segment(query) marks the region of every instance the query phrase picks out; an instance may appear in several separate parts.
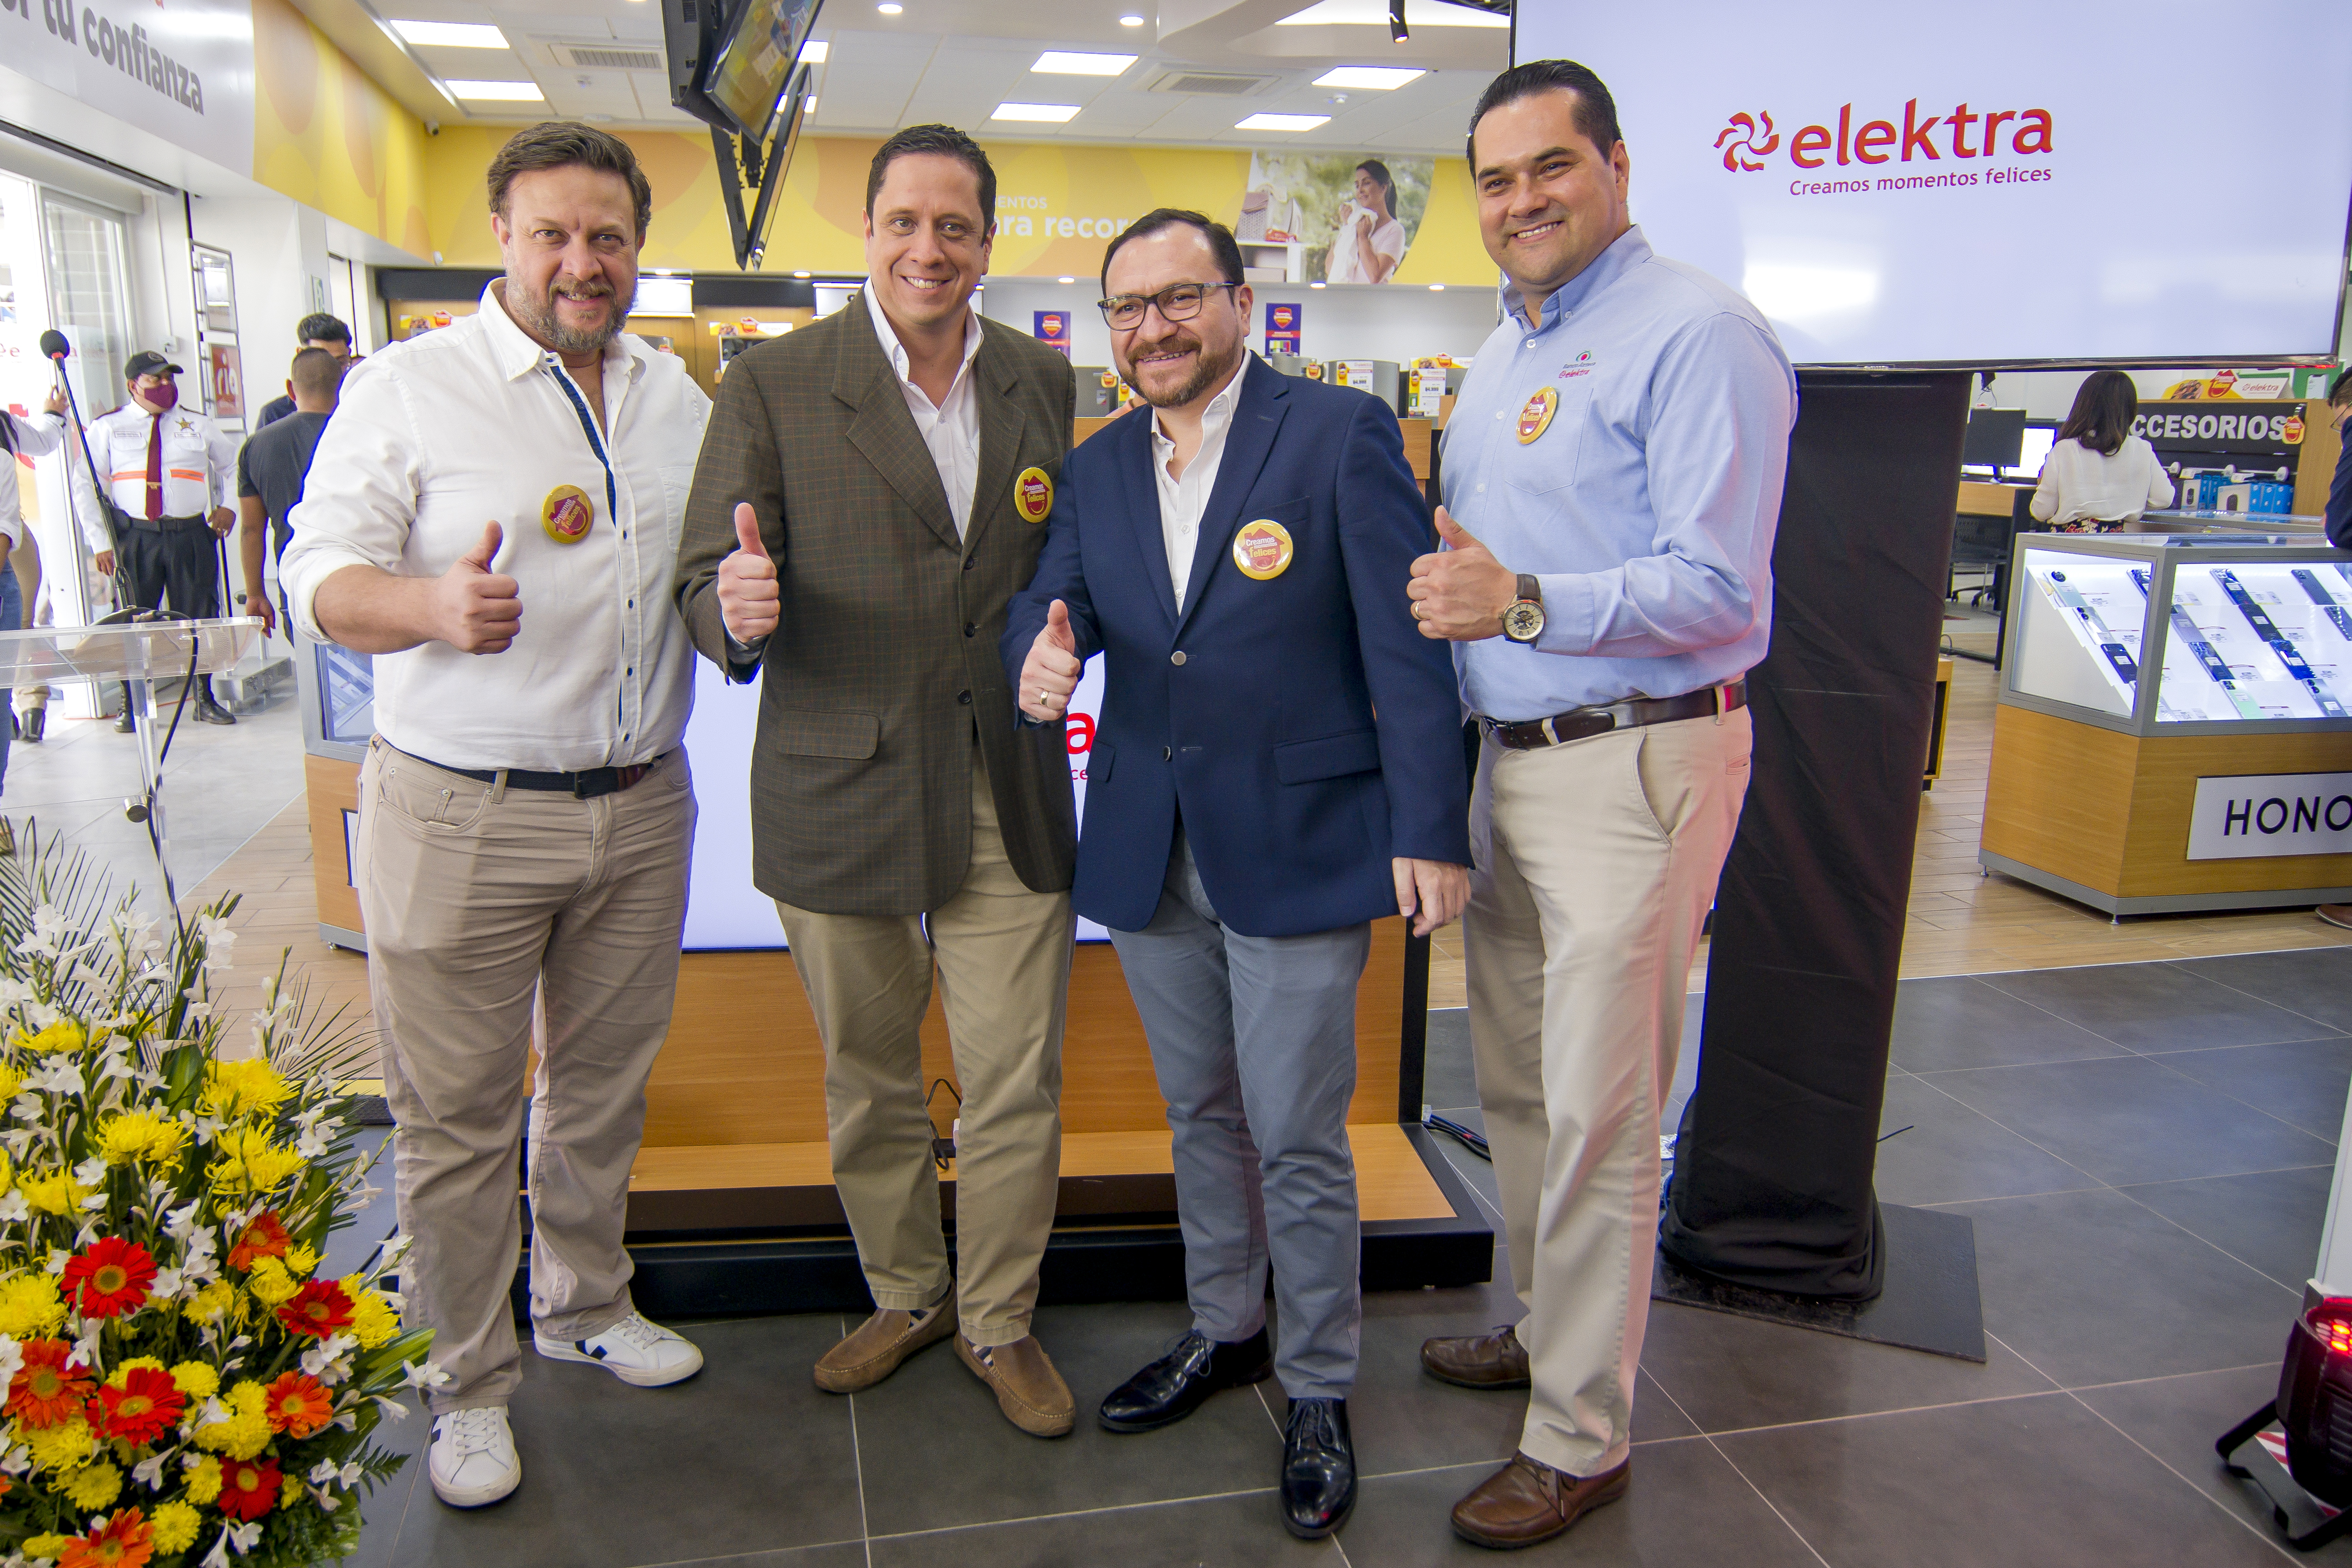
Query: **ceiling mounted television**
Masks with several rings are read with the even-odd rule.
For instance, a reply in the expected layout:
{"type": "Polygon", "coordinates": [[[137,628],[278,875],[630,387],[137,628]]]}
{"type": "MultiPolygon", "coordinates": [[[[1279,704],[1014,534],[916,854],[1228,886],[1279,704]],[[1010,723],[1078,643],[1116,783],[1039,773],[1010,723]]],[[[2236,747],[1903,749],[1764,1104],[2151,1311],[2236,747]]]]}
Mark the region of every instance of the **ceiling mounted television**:
{"type": "Polygon", "coordinates": [[[2352,176],[2352,6],[2340,0],[2143,0],[2126,12],[2030,0],[1981,0],[1962,8],[1895,7],[1850,0],[1694,0],[1675,13],[1670,47],[1643,6],[1522,5],[1514,26],[1514,59],[1574,58],[1599,73],[1615,98],[1631,163],[1631,213],[1658,254],[1694,264],[1744,291],[1773,322],[1792,359],[1819,365],[2268,364],[2332,356],[2342,315],[2352,176]],[[2260,59],[2260,91],[2242,95],[2218,84],[2217,61],[2260,59]]]}
{"type": "Polygon", "coordinates": [[[803,47],[817,17],[822,0],[664,0],[665,34],[673,106],[719,129],[763,143],[774,130],[803,47]]]}

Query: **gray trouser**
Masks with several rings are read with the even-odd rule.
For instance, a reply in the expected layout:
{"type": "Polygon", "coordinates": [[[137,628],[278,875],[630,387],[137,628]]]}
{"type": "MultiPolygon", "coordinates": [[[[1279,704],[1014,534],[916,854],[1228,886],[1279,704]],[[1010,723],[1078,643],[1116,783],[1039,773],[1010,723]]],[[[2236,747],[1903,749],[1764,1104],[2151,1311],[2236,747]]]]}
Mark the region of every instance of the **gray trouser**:
{"type": "Polygon", "coordinates": [[[1360,1324],[1359,1214],[1355,1173],[1345,1124],[1356,1081],[1354,1020],[1357,990],[1369,953],[1370,924],[1299,936],[1266,938],[1237,934],[1217,920],[1180,829],[1158,910],[1142,931],[1110,933],[1146,1032],[1168,1111],[1189,1296],[1196,1331],[1217,1342],[1245,1341],[1264,1327],[1265,1282],[1271,1258],[1279,1312],[1276,1369],[1290,1397],[1347,1397],[1357,1372],[1360,1324]]]}

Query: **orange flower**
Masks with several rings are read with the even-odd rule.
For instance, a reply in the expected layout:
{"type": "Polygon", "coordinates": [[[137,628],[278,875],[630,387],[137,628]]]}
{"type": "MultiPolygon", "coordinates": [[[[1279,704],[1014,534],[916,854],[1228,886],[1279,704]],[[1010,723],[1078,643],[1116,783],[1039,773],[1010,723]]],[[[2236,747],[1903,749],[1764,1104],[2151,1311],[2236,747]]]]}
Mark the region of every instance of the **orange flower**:
{"type": "Polygon", "coordinates": [[[148,1299],[157,1272],[153,1258],[144,1247],[115,1237],[99,1239],[87,1251],[70,1257],[61,1277],[61,1292],[68,1300],[75,1302],[86,1318],[111,1318],[134,1310],[148,1299]]]}
{"type": "Polygon", "coordinates": [[[37,1429],[55,1426],[82,1413],[93,1388],[86,1368],[68,1368],[66,1363],[72,1348],[65,1340],[39,1339],[23,1342],[21,1366],[9,1385],[5,1413],[18,1418],[26,1426],[37,1429]]]}
{"type": "Polygon", "coordinates": [[[350,1327],[352,1321],[352,1303],[339,1283],[329,1280],[313,1280],[306,1283],[291,1300],[278,1309],[277,1316],[293,1331],[323,1339],[350,1327]]]}
{"type": "Polygon", "coordinates": [[[125,1373],[121,1389],[101,1384],[86,1415],[90,1426],[107,1436],[138,1444],[151,1443],[177,1426],[184,1411],[186,1400],[169,1373],[151,1367],[134,1367],[125,1373]]]}
{"type": "Polygon", "coordinates": [[[289,1249],[291,1240],[276,1210],[265,1210],[247,1225],[228,1254],[228,1266],[241,1271],[248,1271],[258,1259],[265,1257],[283,1257],[289,1249]]]}
{"type": "Polygon", "coordinates": [[[222,1462],[222,1488],[215,1505],[222,1514],[248,1522],[262,1518],[275,1506],[281,1483],[279,1466],[270,1460],[257,1458],[246,1460],[226,1459],[222,1462]]]}
{"type": "Polygon", "coordinates": [[[68,1539],[60,1562],[60,1568],[141,1568],[152,1557],[152,1529],[138,1508],[122,1510],[110,1520],[100,1520],[87,1536],[68,1539]]]}
{"type": "Polygon", "coordinates": [[[268,1388],[265,1413],[272,1431],[298,1439],[305,1438],[327,1424],[332,1415],[332,1398],[324,1386],[313,1377],[300,1373],[287,1373],[268,1388]]]}

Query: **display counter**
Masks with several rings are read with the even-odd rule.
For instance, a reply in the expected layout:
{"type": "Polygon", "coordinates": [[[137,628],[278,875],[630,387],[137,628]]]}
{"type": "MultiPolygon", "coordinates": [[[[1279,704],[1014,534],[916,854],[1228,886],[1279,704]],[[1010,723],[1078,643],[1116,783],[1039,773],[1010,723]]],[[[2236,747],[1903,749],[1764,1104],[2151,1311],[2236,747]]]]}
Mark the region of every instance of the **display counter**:
{"type": "Polygon", "coordinates": [[[2114,915],[2352,901],[2352,553],[2258,535],[2033,534],[2018,538],[1979,863],[2114,915]]]}

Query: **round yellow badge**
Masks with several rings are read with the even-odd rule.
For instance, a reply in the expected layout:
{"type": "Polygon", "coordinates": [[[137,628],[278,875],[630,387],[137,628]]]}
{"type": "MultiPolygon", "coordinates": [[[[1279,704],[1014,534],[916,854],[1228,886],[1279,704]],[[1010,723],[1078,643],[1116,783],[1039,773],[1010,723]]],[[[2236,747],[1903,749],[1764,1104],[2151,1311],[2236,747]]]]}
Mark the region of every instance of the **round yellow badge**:
{"type": "Polygon", "coordinates": [[[1282,574],[1293,561],[1294,548],[1292,538],[1282,525],[1271,520],[1257,520],[1243,525],[1234,537],[1232,553],[1235,565],[1245,575],[1255,580],[1265,581],[1282,574]]]}
{"type": "Polygon", "coordinates": [[[563,485],[551,490],[542,504],[542,526],[549,537],[559,543],[574,544],[586,538],[593,523],[593,501],[585,491],[575,486],[563,485]]]}
{"type": "Polygon", "coordinates": [[[1054,490],[1052,481],[1042,468],[1032,467],[1022,471],[1014,480],[1013,498],[1016,510],[1025,521],[1034,524],[1045,522],[1052,510],[1054,490]]]}
{"type": "Polygon", "coordinates": [[[1525,405],[1517,420],[1517,437],[1521,445],[1532,443],[1545,432],[1556,413],[1559,404],[1559,395],[1555,388],[1546,386],[1538,390],[1525,405]]]}

